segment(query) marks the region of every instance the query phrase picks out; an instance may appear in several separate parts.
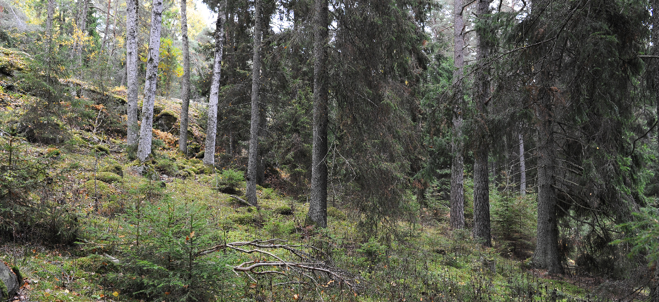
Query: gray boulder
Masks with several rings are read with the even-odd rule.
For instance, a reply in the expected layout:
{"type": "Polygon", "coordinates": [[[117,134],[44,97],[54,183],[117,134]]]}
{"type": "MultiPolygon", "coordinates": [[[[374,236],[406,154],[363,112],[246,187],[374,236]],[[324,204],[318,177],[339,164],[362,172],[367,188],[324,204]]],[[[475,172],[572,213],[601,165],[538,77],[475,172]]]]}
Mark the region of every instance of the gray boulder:
{"type": "Polygon", "coordinates": [[[6,265],[3,261],[0,261],[0,301],[8,300],[16,294],[20,286],[18,278],[11,268],[6,265]]]}

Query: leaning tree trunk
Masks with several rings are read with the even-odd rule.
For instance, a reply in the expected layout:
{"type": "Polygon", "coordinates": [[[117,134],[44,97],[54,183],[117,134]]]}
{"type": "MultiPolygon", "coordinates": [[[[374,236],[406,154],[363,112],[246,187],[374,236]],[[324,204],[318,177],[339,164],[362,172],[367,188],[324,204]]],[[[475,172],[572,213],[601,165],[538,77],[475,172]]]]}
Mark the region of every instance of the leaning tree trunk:
{"type": "Polygon", "coordinates": [[[205,149],[203,162],[207,165],[214,165],[215,145],[216,141],[217,121],[217,110],[220,85],[221,71],[221,63],[223,55],[224,33],[224,16],[223,12],[225,8],[226,1],[221,1],[216,23],[215,40],[216,41],[214,58],[213,71],[208,109],[208,117],[206,139],[205,149]]]}
{"type": "Polygon", "coordinates": [[[314,72],[313,134],[311,188],[310,204],[308,215],[309,219],[319,227],[327,227],[327,164],[326,157],[328,150],[327,132],[328,122],[328,101],[326,59],[327,58],[326,47],[328,35],[328,0],[315,0],[315,12],[314,55],[315,55],[314,72]]]}
{"type": "Polygon", "coordinates": [[[555,191],[555,166],[556,156],[555,151],[556,147],[553,129],[553,109],[551,97],[548,91],[550,88],[542,81],[547,79],[546,71],[542,71],[538,82],[542,85],[538,94],[536,113],[539,122],[538,137],[539,141],[538,148],[539,157],[537,171],[538,186],[537,243],[533,258],[533,265],[538,268],[546,269],[552,274],[563,274],[563,269],[560,260],[558,245],[558,230],[556,210],[557,195],[555,191]]]}
{"type": "Polygon", "coordinates": [[[450,225],[452,229],[462,229],[464,226],[464,182],[463,177],[464,173],[463,152],[463,134],[462,130],[463,124],[463,107],[464,105],[462,87],[463,65],[464,60],[463,53],[464,41],[463,0],[454,0],[454,61],[455,69],[453,73],[454,98],[455,104],[453,110],[453,129],[451,145],[453,155],[451,171],[450,213],[450,225]]]}
{"type": "Polygon", "coordinates": [[[181,25],[183,56],[183,68],[184,72],[181,85],[182,93],[182,103],[180,117],[179,151],[184,154],[187,154],[187,141],[188,119],[190,83],[190,64],[189,47],[188,36],[187,13],[187,0],[181,0],[181,25]]]}
{"type": "Polygon", "coordinates": [[[157,70],[159,62],[160,37],[163,5],[163,0],[153,0],[153,4],[149,48],[148,55],[144,98],[142,112],[142,118],[137,156],[140,161],[144,162],[149,154],[151,154],[152,138],[153,111],[156,93],[157,75],[157,70]]]}
{"type": "MultiPolygon", "coordinates": [[[[473,237],[482,242],[483,246],[491,247],[490,224],[489,187],[488,161],[489,149],[487,130],[487,111],[486,104],[490,97],[489,65],[485,61],[489,59],[492,48],[492,40],[495,33],[486,25],[480,28],[477,32],[479,44],[477,58],[480,66],[475,77],[476,94],[475,98],[477,110],[476,149],[474,153],[475,160],[474,167],[474,218],[473,237]]],[[[490,14],[490,4],[493,0],[478,0],[477,15],[481,23],[486,21],[490,14]]]]}
{"type": "Polygon", "coordinates": [[[127,9],[126,26],[127,30],[126,47],[126,66],[127,88],[127,143],[131,152],[135,152],[138,142],[138,86],[139,88],[137,66],[138,68],[138,37],[137,33],[139,0],[127,0],[127,9]]]}
{"type": "Polygon", "coordinates": [[[255,19],[255,24],[253,42],[253,55],[252,78],[251,111],[250,136],[248,167],[246,181],[246,193],[247,201],[253,205],[257,205],[256,190],[256,179],[258,142],[259,120],[259,99],[260,77],[260,71],[261,65],[260,58],[261,36],[261,0],[255,0],[255,9],[254,13],[255,19]]]}

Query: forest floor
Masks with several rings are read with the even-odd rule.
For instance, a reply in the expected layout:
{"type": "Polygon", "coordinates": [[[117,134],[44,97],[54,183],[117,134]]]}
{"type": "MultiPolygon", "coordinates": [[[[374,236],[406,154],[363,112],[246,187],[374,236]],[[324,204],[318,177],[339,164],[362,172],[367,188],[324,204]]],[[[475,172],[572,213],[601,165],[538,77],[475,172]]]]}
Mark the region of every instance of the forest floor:
{"type": "MultiPolygon", "coordinates": [[[[48,242],[49,238],[25,239],[18,234],[0,244],[0,259],[20,268],[24,283],[15,301],[169,301],[191,298],[219,301],[591,301],[618,298],[639,298],[643,292],[632,293],[620,282],[579,275],[549,277],[546,272],[530,269],[528,261],[504,256],[505,246],[495,241],[495,248],[483,248],[471,239],[468,231],[449,231],[446,209],[429,209],[417,204],[410,211],[411,218],[398,221],[376,235],[366,235],[358,226],[362,218],[359,213],[339,201],[328,209],[328,228],[321,230],[305,226],[308,204],[267,187],[258,186],[259,208],[247,206],[231,195],[241,196],[246,184],[235,173],[241,166],[224,163],[225,169],[205,167],[199,159],[178,154],[174,132],[156,130],[155,155],[148,164],[150,171],[146,177],[136,172],[139,163],[128,159],[121,131],[108,126],[114,117],[107,99],[90,94],[88,103],[64,119],[89,119],[82,126],[58,121],[67,134],[64,142],[47,144],[30,142],[23,137],[0,136],[3,166],[11,151],[14,160],[42,165],[48,174],[24,196],[30,206],[43,214],[41,220],[23,227],[33,234],[40,227],[47,226],[61,242],[48,242]],[[260,275],[232,271],[241,264],[283,260],[292,263],[297,259],[284,249],[275,249],[269,254],[222,250],[202,255],[186,256],[221,244],[273,239],[323,260],[352,282],[352,287],[338,279],[314,272],[288,274],[283,269],[276,274],[260,275]],[[102,115],[107,115],[106,124],[97,122],[102,115]],[[165,256],[170,257],[168,264],[158,264],[165,256]],[[238,190],[231,194],[221,193],[228,188],[238,190]]],[[[35,98],[23,92],[0,90],[0,124],[16,125],[35,98]]],[[[177,116],[180,104],[160,98],[158,117],[177,116]]],[[[202,127],[195,122],[201,116],[200,112],[193,112],[192,140],[203,137],[202,127]]],[[[3,219],[4,232],[17,229],[3,219]]],[[[164,127],[176,125],[164,120],[164,127]]],[[[116,98],[122,98],[118,88],[116,98]]]]}

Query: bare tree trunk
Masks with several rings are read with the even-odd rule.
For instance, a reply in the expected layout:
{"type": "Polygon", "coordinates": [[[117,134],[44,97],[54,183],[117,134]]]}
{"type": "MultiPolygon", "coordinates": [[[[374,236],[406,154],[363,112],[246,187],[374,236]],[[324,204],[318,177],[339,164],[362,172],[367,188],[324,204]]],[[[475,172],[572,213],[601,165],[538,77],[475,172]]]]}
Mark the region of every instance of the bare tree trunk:
{"type": "MultiPolygon", "coordinates": [[[[651,33],[651,40],[653,45],[652,50],[652,55],[659,55],[659,0],[651,0],[652,12],[652,23],[653,25],[651,33]]],[[[657,110],[657,118],[659,118],[659,62],[657,58],[651,61],[652,67],[648,69],[653,73],[652,83],[652,87],[655,94],[655,103],[657,110]]],[[[651,289],[650,302],[659,302],[659,261],[655,261],[654,281],[651,285],[651,289]]],[[[659,129],[657,129],[657,147],[659,151],[659,129]]]]}
{"type": "MultiPolygon", "coordinates": [[[[490,91],[489,68],[485,61],[489,58],[493,45],[494,32],[487,27],[483,27],[477,31],[479,43],[477,57],[480,67],[476,75],[475,83],[476,87],[476,94],[475,98],[478,115],[476,119],[477,126],[476,135],[477,146],[474,154],[475,158],[474,169],[474,218],[473,237],[478,240],[482,241],[483,246],[491,247],[490,222],[489,189],[488,158],[489,154],[489,146],[487,128],[487,121],[488,115],[486,105],[491,95],[490,91]]],[[[477,16],[481,22],[489,18],[490,10],[489,6],[492,0],[479,0],[477,5],[477,16]]]]}
{"type": "Polygon", "coordinates": [[[47,5],[47,11],[46,30],[46,34],[49,35],[49,39],[52,39],[52,27],[54,10],[55,2],[54,0],[48,0],[47,5]]]}
{"type": "Polygon", "coordinates": [[[537,172],[538,174],[538,208],[537,231],[537,243],[533,258],[533,265],[538,268],[546,269],[553,274],[563,274],[563,268],[560,262],[560,258],[558,248],[558,231],[556,209],[556,204],[557,196],[555,190],[555,160],[556,156],[555,152],[556,146],[553,131],[553,107],[551,97],[548,92],[545,81],[547,71],[542,71],[538,82],[542,85],[538,94],[538,104],[536,107],[536,114],[539,120],[538,138],[539,140],[538,149],[539,155],[537,172]]]}
{"type": "Polygon", "coordinates": [[[149,49],[147,63],[147,67],[144,98],[142,112],[142,118],[137,156],[140,161],[144,162],[149,154],[151,154],[152,139],[153,109],[156,95],[157,75],[157,70],[159,62],[160,37],[163,5],[163,0],[153,0],[149,49]]]}
{"type": "Polygon", "coordinates": [[[327,52],[326,47],[328,36],[328,0],[315,0],[315,10],[314,53],[315,57],[314,70],[314,95],[313,118],[313,136],[312,165],[310,205],[308,215],[309,219],[319,227],[327,227],[327,162],[326,158],[328,150],[327,132],[328,122],[328,102],[327,79],[327,52]]]}
{"type": "Polygon", "coordinates": [[[214,165],[215,146],[217,126],[217,111],[221,73],[221,63],[223,55],[224,33],[224,16],[223,12],[227,1],[221,1],[216,23],[215,40],[216,40],[214,61],[210,95],[209,99],[207,128],[205,150],[203,162],[207,165],[214,165]]]}
{"type": "Polygon", "coordinates": [[[116,1],[115,6],[115,11],[113,23],[113,39],[112,48],[110,52],[109,61],[108,59],[109,64],[113,56],[116,48],[116,37],[117,21],[118,13],[119,1],[116,1]]]}
{"type": "Polygon", "coordinates": [[[464,58],[463,52],[464,42],[464,37],[463,4],[463,0],[454,0],[454,61],[455,69],[453,75],[453,81],[455,105],[453,111],[453,136],[451,141],[453,157],[451,171],[450,215],[450,225],[452,229],[460,229],[464,228],[464,166],[462,152],[463,154],[463,135],[462,131],[463,123],[463,102],[462,82],[464,58]]]}
{"type": "MultiPolygon", "coordinates": [[[[83,6],[82,10],[81,17],[78,21],[78,27],[80,31],[82,36],[86,36],[87,17],[88,13],[89,3],[90,0],[83,0],[83,6]]],[[[79,70],[79,79],[83,79],[83,75],[82,53],[84,41],[83,43],[81,36],[74,50],[78,61],[77,65],[79,70]]]]}
{"type": "Polygon", "coordinates": [[[189,102],[190,94],[189,96],[190,88],[190,62],[189,49],[188,36],[187,13],[187,0],[181,0],[181,24],[183,56],[183,66],[184,72],[182,80],[182,104],[180,118],[179,151],[184,154],[187,154],[187,141],[188,119],[189,102]]]}
{"type": "Polygon", "coordinates": [[[111,4],[112,0],[108,0],[107,12],[106,13],[106,18],[105,22],[106,24],[103,37],[101,49],[102,52],[105,52],[106,44],[108,36],[110,20],[111,4]]]}
{"type": "Polygon", "coordinates": [[[138,62],[138,40],[137,30],[138,20],[139,0],[127,0],[127,18],[126,60],[127,94],[127,145],[135,152],[138,142],[138,91],[139,87],[137,70],[138,62]]]}
{"type": "Polygon", "coordinates": [[[520,175],[520,195],[525,197],[526,193],[526,174],[525,159],[525,155],[524,138],[521,127],[518,134],[519,144],[519,153],[520,175]]]}
{"type": "Polygon", "coordinates": [[[256,190],[256,176],[257,162],[258,142],[259,120],[259,97],[261,60],[260,56],[261,38],[261,0],[255,0],[255,24],[253,42],[252,88],[251,103],[251,112],[250,135],[248,167],[246,181],[246,193],[247,201],[253,205],[257,205],[256,190]]]}

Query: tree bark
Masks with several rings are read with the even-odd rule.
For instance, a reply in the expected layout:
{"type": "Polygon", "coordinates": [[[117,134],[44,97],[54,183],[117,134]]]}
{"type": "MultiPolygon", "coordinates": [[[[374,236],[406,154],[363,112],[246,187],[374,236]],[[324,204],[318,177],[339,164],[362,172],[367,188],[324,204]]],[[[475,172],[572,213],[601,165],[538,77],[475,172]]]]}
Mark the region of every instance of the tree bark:
{"type": "Polygon", "coordinates": [[[252,79],[251,112],[250,135],[248,166],[246,181],[246,196],[249,203],[253,205],[257,205],[256,190],[256,179],[258,143],[259,119],[259,98],[261,58],[260,59],[261,36],[261,0],[255,0],[254,23],[253,52],[252,79]]]}
{"type": "Polygon", "coordinates": [[[216,23],[215,40],[216,41],[213,68],[213,72],[210,95],[209,99],[207,128],[205,150],[203,162],[207,165],[214,165],[215,145],[216,141],[217,121],[217,110],[220,85],[221,71],[221,64],[223,55],[224,35],[224,16],[223,12],[225,8],[226,1],[222,1],[221,0],[216,23]]]}
{"type": "Polygon", "coordinates": [[[126,47],[126,66],[127,88],[127,144],[132,150],[136,149],[138,142],[138,91],[139,87],[138,78],[138,40],[137,30],[138,20],[139,0],[127,0],[127,9],[126,26],[127,30],[126,47]]]}
{"type": "Polygon", "coordinates": [[[519,144],[519,154],[520,176],[520,195],[525,197],[526,193],[526,173],[525,160],[525,156],[524,137],[522,133],[521,126],[518,134],[519,144]]]}
{"type": "Polygon", "coordinates": [[[106,24],[103,37],[101,49],[102,52],[105,52],[106,44],[109,32],[110,17],[111,7],[111,1],[113,0],[108,0],[108,3],[106,15],[106,21],[105,19],[106,24]]]}
{"type": "MultiPolygon", "coordinates": [[[[651,0],[652,12],[652,25],[651,38],[653,46],[652,49],[652,55],[659,56],[659,0],[651,0]]],[[[653,90],[655,93],[655,103],[657,110],[657,117],[659,120],[659,63],[658,59],[651,60],[652,67],[648,70],[651,70],[653,77],[652,82],[653,90]]],[[[659,261],[655,261],[654,281],[651,285],[651,293],[650,302],[659,302],[659,261]]],[[[659,127],[657,130],[657,150],[659,150],[659,127]]]]}
{"type": "Polygon", "coordinates": [[[181,0],[181,25],[183,56],[183,66],[184,72],[182,80],[182,97],[181,95],[182,103],[180,117],[179,151],[184,154],[187,154],[187,139],[188,121],[190,82],[190,64],[189,47],[188,36],[187,13],[187,0],[181,0]]]}
{"type": "Polygon", "coordinates": [[[163,0],[153,0],[153,4],[149,47],[148,56],[144,98],[142,112],[142,118],[137,156],[140,161],[144,162],[149,154],[151,154],[152,139],[153,109],[156,95],[157,75],[157,70],[159,62],[160,37],[163,5],[163,0]]]}
{"type": "Polygon", "coordinates": [[[463,147],[463,135],[462,131],[463,123],[463,108],[464,104],[462,88],[462,82],[464,58],[463,54],[464,40],[464,25],[462,9],[463,5],[463,0],[454,0],[454,8],[453,12],[454,22],[454,70],[453,74],[454,100],[455,104],[453,110],[453,135],[451,143],[452,151],[453,155],[451,171],[450,213],[450,225],[452,229],[460,229],[464,228],[464,178],[463,147]]]}
{"type": "Polygon", "coordinates": [[[327,132],[328,120],[328,100],[326,63],[327,53],[326,47],[328,36],[328,0],[316,0],[315,5],[314,56],[315,54],[314,73],[313,135],[311,188],[310,205],[308,215],[309,219],[318,226],[323,228],[327,227],[327,164],[326,157],[328,150],[327,132]]]}
{"type": "MultiPolygon", "coordinates": [[[[479,42],[478,49],[477,58],[480,65],[475,80],[476,92],[475,100],[477,109],[476,130],[475,136],[477,145],[474,154],[475,158],[474,169],[474,218],[473,237],[482,242],[483,246],[491,247],[490,222],[489,189],[488,159],[489,153],[489,145],[487,131],[487,111],[486,104],[490,98],[490,90],[489,69],[486,61],[490,56],[492,48],[492,44],[491,37],[495,34],[486,26],[482,26],[477,32],[479,42]]],[[[480,22],[484,22],[490,15],[490,4],[493,0],[478,0],[477,13],[480,22]]]]}
{"type": "MultiPolygon", "coordinates": [[[[539,155],[537,172],[538,174],[538,208],[537,231],[537,244],[533,258],[533,265],[538,268],[547,269],[549,273],[556,274],[563,274],[563,268],[560,262],[560,258],[558,248],[558,231],[556,209],[556,204],[557,196],[555,190],[555,162],[556,156],[555,151],[556,147],[553,129],[553,107],[551,97],[548,92],[549,87],[546,86],[541,88],[538,94],[538,104],[536,107],[536,114],[539,120],[538,137],[539,141],[538,148],[539,155]]],[[[538,81],[542,86],[546,77],[544,75],[548,71],[542,71],[538,81]]]]}

